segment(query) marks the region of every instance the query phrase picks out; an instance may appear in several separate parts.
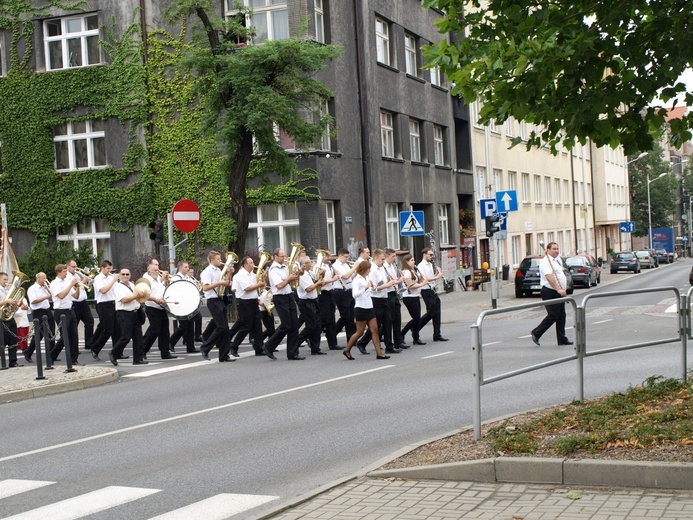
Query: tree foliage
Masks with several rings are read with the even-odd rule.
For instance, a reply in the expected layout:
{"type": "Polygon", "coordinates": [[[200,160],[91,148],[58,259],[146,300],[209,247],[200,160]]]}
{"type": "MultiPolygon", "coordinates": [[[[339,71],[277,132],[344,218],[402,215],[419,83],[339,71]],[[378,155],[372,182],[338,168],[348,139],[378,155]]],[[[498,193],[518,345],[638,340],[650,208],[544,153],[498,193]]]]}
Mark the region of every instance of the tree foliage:
{"type": "Polygon", "coordinates": [[[221,167],[229,186],[230,216],[236,223],[235,234],[229,238],[229,249],[241,253],[245,247],[245,236],[248,225],[247,200],[247,183],[250,172],[259,177],[265,191],[270,184],[270,174],[276,174],[293,186],[296,198],[316,198],[314,191],[301,189],[296,186],[297,181],[311,174],[297,170],[296,158],[287,154],[276,138],[277,129],[283,130],[294,140],[297,149],[311,146],[323,133],[331,121],[329,115],[321,113],[320,107],[333,96],[327,87],[313,77],[327,62],[339,56],[340,51],[338,47],[295,38],[266,42],[261,45],[244,45],[253,35],[241,22],[248,12],[239,4],[239,15],[225,20],[215,14],[215,4],[209,0],[175,0],[168,14],[173,20],[191,19],[191,39],[180,65],[202,78],[196,84],[202,119],[202,131],[215,136],[220,145],[221,167]]]}
{"type": "MultiPolygon", "coordinates": [[[[657,96],[665,103],[678,98],[679,105],[693,105],[693,95],[677,78],[690,66],[693,49],[691,45],[693,12],[685,0],[442,0],[424,0],[423,5],[444,10],[444,16],[437,23],[440,33],[452,35],[450,43],[445,39],[425,50],[429,66],[439,66],[454,84],[453,91],[469,102],[480,99],[483,105],[479,119],[485,124],[492,120],[501,123],[511,116],[536,125],[541,129],[531,135],[526,147],[548,144],[555,153],[559,144],[570,147],[577,141],[583,144],[590,138],[597,146],[623,146],[628,155],[652,149],[665,120],[667,111],[650,106],[657,96]]],[[[692,137],[693,113],[684,118],[670,122],[671,142],[676,147],[692,137]]]]}
{"type": "Polygon", "coordinates": [[[635,223],[635,236],[646,236],[648,232],[648,203],[647,194],[648,176],[650,180],[650,204],[653,228],[669,227],[673,225],[672,217],[676,212],[678,182],[669,162],[663,159],[663,148],[656,142],[653,149],[646,157],[629,164],[629,178],[631,209],[631,218],[635,223]],[[654,180],[663,173],[669,174],[659,179],[654,180]]]}

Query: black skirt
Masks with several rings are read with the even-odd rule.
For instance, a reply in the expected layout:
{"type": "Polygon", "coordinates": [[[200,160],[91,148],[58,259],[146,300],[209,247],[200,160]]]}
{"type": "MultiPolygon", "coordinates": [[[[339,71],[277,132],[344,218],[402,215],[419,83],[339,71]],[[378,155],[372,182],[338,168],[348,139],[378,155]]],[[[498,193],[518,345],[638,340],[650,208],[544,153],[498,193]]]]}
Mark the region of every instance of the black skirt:
{"type": "Polygon", "coordinates": [[[375,313],[373,308],[365,308],[355,307],[354,311],[355,321],[360,322],[366,322],[375,317],[375,313]]]}

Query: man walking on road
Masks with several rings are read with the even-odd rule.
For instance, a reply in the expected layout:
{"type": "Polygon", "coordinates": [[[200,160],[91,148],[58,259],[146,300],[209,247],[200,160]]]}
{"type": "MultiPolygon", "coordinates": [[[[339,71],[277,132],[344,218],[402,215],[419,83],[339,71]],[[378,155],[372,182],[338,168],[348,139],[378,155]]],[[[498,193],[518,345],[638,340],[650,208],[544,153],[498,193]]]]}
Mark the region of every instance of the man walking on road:
{"type": "MultiPolygon", "coordinates": [[[[542,300],[548,300],[560,298],[567,296],[567,281],[559,255],[559,245],[555,242],[550,242],[547,247],[546,254],[539,264],[541,291],[542,300]]],[[[570,345],[574,344],[565,335],[566,312],[564,303],[546,306],[547,315],[544,319],[531,333],[532,341],[539,347],[539,339],[555,322],[557,341],[558,345],[570,345]]]]}

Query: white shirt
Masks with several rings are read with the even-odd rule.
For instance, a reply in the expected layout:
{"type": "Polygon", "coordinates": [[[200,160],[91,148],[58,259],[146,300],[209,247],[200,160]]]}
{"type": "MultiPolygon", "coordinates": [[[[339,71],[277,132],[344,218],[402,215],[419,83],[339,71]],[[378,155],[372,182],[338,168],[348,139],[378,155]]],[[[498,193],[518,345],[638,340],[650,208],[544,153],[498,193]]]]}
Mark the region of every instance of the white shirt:
{"type": "MultiPolygon", "coordinates": [[[[75,288],[68,293],[65,298],[59,298],[58,294],[64,291],[71,284],[71,280],[66,276],[64,279],[56,278],[50,283],[50,286],[53,297],[53,307],[55,310],[62,309],[72,309],[73,295],[76,290],[75,288]]],[[[84,291],[80,288],[80,293],[84,291]]]]}
{"type": "Polygon", "coordinates": [[[140,308],[140,304],[136,299],[126,303],[122,303],[121,299],[131,296],[134,292],[134,284],[131,282],[115,282],[114,287],[115,301],[116,311],[135,311],[140,308]]]}
{"type": "MultiPolygon", "coordinates": [[[[203,286],[206,284],[214,284],[219,282],[221,275],[221,269],[210,264],[201,272],[200,276],[200,280],[203,286]]],[[[210,299],[217,298],[219,297],[214,288],[210,290],[204,291],[205,298],[210,299]]]]}
{"type": "Polygon", "coordinates": [[[372,298],[387,298],[388,289],[376,289],[383,285],[388,282],[387,276],[384,267],[379,267],[373,263],[369,275],[375,289],[371,295],[372,298]]]}
{"type": "MultiPolygon", "coordinates": [[[[25,327],[29,327],[30,323],[28,319],[28,309],[23,309],[20,305],[14,314],[14,319],[16,323],[16,326],[20,328],[25,327]]],[[[28,305],[27,299],[23,299],[24,304],[28,305]]]]}
{"type": "Polygon", "coordinates": [[[371,299],[372,290],[366,288],[368,284],[368,280],[360,275],[356,275],[353,280],[352,295],[355,301],[355,307],[367,309],[373,308],[372,297],[371,299]]]}
{"type": "Polygon", "coordinates": [[[304,272],[299,279],[299,286],[297,290],[297,295],[299,299],[318,299],[317,289],[314,289],[308,293],[307,288],[315,283],[310,272],[304,272]]]}
{"type": "MultiPolygon", "coordinates": [[[[421,287],[413,289],[410,288],[401,296],[406,297],[420,297],[421,287]]],[[[407,269],[403,269],[403,275],[405,279],[405,286],[409,280],[414,280],[412,285],[419,283],[417,279],[412,277],[412,273],[407,269]]]]}
{"type": "Polygon", "coordinates": [[[290,284],[286,284],[283,288],[280,289],[276,286],[287,279],[289,275],[289,270],[287,264],[280,264],[276,262],[273,262],[269,271],[269,280],[273,295],[282,295],[291,294],[292,290],[290,284]]]}
{"type": "Polygon", "coordinates": [[[46,299],[36,304],[30,303],[36,300],[47,296],[49,292],[44,286],[35,283],[28,289],[27,294],[29,305],[32,310],[43,309],[50,309],[50,299],[46,299]]]}
{"type": "MultiPolygon", "coordinates": [[[[321,269],[323,272],[323,280],[332,279],[335,275],[334,271],[331,266],[327,264],[322,264],[321,269]]],[[[323,285],[321,291],[330,291],[334,288],[335,282],[331,282],[323,285]]],[[[342,287],[338,285],[339,289],[342,287]]]]}
{"type": "Polygon", "coordinates": [[[232,288],[237,299],[252,300],[257,300],[258,297],[257,290],[253,290],[247,291],[246,289],[251,286],[256,284],[255,272],[249,271],[242,267],[233,277],[232,288]]]}
{"type": "MultiPolygon", "coordinates": [[[[72,297],[73,301],[78,302],[84,301],[87,297],[86,293],[86,289],[84,287],[80,287],[79,295],[76,299],[73,295],[72,297]]],[[[71,281],[75,278],[79,280],[83,280],[77,275],[72,273],[68,270],[66,277],[66,280],[71,281]]],[[[87,285],[88,280],[85,279],[83,283],[87,285]]],[[[55,304],[54,307],[55,309],[55,304]]]]}
{"type": "MultiPolygon", "coordinates": [[[[419,272],[424,278],[429,279],[433,278],[436,274],[433,267],[432,263],[425,259],[418,264],[418,268],[419,272]]],[[[421,288],[432,289],[432,285],[428,282],[427,285],[421,288]]]]}
{"type": "MultiPolygon", "coordinates": [[[[351,269],[347,263],[341,262],[338,258],[333,264],[333,268],[336,273],[342,276],[351,269]]],[[[348,290],[352,288],[352,284],[353,276],[347,279],[340,278],[335,284],[335,289],[346,289],[348,290]]]]}
{"type": "MultiPolygon", "coordinates": [[[[155,278],[146,273],[142,277],[150,281],[151,289],[151,297],[158,299],[164,299],[165,286],[159,281],[160,277],[158,276],[155,278]]],[[[145,306],[157,309],[162,309],[164,307],[155,302],[150,300],[145,301],[145,306]]]]}
{"type": "Polygon", "coordinates": [[[108,291],[106,293],[102,293],[100,289],[101,289],[108,285],[114,277],[112,274],[107,276],[100,272],[94,279],[93,285],[94,289],[95,299],[97,303],[111,302],[115,301],[115,294],[113,288],[115,285],[108,291]]]}
{"type": "Polygon", "coordinates": [[[553,288],[545,276],[556,274],[558,282],[563,290],[565,290],[567,286],[567,280],[563,268],[562,261],[558,255],[555,259],[550,255],[545,255],[539,263],[540,281],[540,285],[543,287],[553,288]]]}
{"type": "MultiPolygon", "coordinates": [[[[398,279],[397,273],[397,269],[396,264],[389,264],[386,260],[383,265],[383,269],[384,269],[388,276],[387,281],[394,280],[398,279]]],[[[397,292],[397,286],[393,285],[387,289],[387,293],[393,292],[397,292]]]]}

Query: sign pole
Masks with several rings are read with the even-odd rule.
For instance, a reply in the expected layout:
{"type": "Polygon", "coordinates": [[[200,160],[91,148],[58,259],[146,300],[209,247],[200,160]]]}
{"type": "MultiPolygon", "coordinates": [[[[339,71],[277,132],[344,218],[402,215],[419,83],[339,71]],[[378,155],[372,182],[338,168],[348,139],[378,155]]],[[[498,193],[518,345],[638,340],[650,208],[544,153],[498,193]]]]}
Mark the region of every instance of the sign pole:
{"type": "Polygon", "coordinates": [[[495,309],[497,308],[496,292],[496,286],[497,282],[495,274],[496,254],[494,242],[493,237],[489,241],[489,261],[491,274],[490,278],[491,288],[491,296],[492,308],[495,309]]]}
{"type": "Polygon", "coordinates": [[[173,222],[172,213],[167,213],[168,238],[169,260],[169,272],[171,275],[175,274],[176,258],[176,254],[174,241],[173,222]]]}

